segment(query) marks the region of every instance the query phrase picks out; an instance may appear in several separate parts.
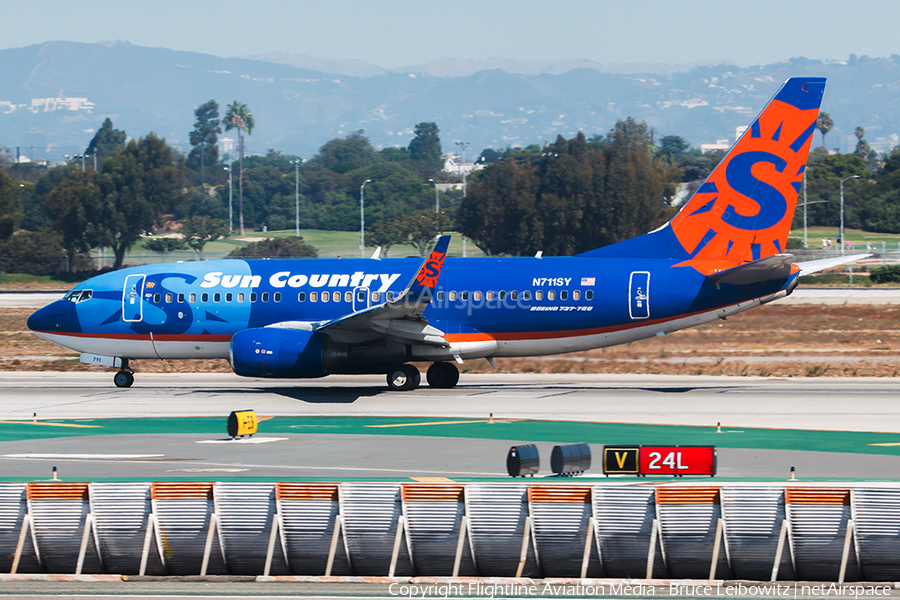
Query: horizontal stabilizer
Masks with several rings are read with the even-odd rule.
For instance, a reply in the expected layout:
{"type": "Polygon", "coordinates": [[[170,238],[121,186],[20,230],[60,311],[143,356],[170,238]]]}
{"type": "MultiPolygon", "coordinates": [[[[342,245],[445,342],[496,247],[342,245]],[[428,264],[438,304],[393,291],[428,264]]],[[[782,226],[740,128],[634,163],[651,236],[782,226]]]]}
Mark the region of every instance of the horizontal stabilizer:
{"type": "Polygon", "coordinates": [[[787,279],[790,274],[793,258],[792,254],[777,254],[768,257],[708,275],[707,279],[717,283],[736,285],[747,285],[777,280],[787,279]]]}
{"type": "Polygon", "coordinates": [[[848,255],[810,261],[796,263],[800,269],[800,276],[807,275],[825,270],[831,268],[858,261],[871,256],[871,254],[858,254],[854,255],[848,255]]]}

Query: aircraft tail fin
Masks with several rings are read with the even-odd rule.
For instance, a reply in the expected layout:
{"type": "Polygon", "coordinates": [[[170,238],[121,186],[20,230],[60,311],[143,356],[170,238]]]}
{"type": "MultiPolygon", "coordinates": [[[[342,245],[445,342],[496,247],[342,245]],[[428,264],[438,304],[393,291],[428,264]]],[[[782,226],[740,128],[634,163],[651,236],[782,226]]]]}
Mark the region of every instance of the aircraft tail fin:
{"type": "Polygon", "coordinates": [[[691,266],[705,275],[784,252],[814,132],[826,81],[819,77],[795,77],[787,80],[689,200],[671,221],[655,232],[590,252],[584,255],[629,255],[669,257],[682,260],[678,266],[691,266]]]}
{"type": "Polygon", "coordinates": [[[803,177],[825,85],[825,78],[800,77],[788,79],[768,104],[670,223],[672,232],[691,257],[685,262],[703,272],[709,272],[709,264],[724,263],[742,264],[784,252],[803,177]]]}

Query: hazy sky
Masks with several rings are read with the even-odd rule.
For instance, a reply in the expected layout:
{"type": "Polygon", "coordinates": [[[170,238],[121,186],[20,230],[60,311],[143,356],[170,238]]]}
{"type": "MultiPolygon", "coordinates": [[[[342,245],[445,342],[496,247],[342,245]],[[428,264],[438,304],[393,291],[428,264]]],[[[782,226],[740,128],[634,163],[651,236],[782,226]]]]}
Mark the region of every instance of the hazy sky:
{"type": "Polygon", "coordinates": [[[497,57],[544,60],[577,58],[606,63],[675,63],[728,60],[742,65],[765,64],[797,56],[819,59],[845,59],[850,55],[887,56],[900,52],[896,23],[900,22],[900,3],[895,0],[712,0],[571,0],[446,0],[442,2],[399,0],[253,0],[155,0],[148,2],[93,0],[89,2],[0,0],[3,20],[0,48],[20,47],[55,40],[90,42],[121,40],[136,44],[228,56],[243,56],[275,51],[337,59],[358,59],[388,68],[419,64],[442,58],[484,59],[497,57]]]}

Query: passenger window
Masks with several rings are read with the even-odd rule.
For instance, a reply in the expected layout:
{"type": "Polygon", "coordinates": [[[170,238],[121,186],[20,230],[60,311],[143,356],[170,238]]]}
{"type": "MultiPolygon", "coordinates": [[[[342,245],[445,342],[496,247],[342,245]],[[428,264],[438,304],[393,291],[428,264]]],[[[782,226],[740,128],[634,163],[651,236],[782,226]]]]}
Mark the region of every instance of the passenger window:
{"type": "Polygon", "coordinates": [[[537,301],[541,301],[543,298],[543,292],[542,290],[539,290],[535,291],[535,298],[537,301]]]}
{"type": "Polygon", "coordinates": [[[195,303],[197,298],[197,297],[196,293],[191,293],[189,297],[189,301],[192,303],[195,303]]]}
{"type": "Polygon", "coordinates": [[[201,296],[201,302],[203,303],[207,303],[209,300],[209,294],[207,293],[203,293],[201,296]]]}
{"type": "Polygon", "coordinates": [[[469,299],[469,293],[468,291],[465,291],[461,292],[461,299],[464,301],[468,301],[469,299]]]}
{"type": "Polygon", "coordinates": [[[438,293],[437,291],[436,297],[437,301],[442,302],[444,299],[445,295],[443,291],[439,291],[438,293]]]}
{"type": "Polygon", "coordinates": [[[268,292],[264,292],[261,297],[261,301],[266,304],[269,300],[269,294],[268,292]]]}
{"type": "Polygon", "coordinates": [[[254,292],[250,294],[250,302],[253,303],[257,302],[258,296],[258,294],[254,292]]]}
{"type": "Polygon", "coordinates": [[[386,301],[390,302],[394,300],[394,292],[390,291],[389,290],[386,294],[386,301]]]}
{"type": "Polygon", "coordinates": [[[233,300],[233,294],[231,293],[226,293],[225,300],[227,302],[232,302],[233,300]]]}
{"type": "Polygon", "coordinates": [[[581,292],[578,290],[574,290],[572,294],[573,300],[577,301],[581,299],[580,298],[581,292]]]}
{"type": "Polygon", "coordinates": [[[560,293],[560,300],[567,300],[568,298],[568,291],[566,290],[562,290],[560,293]]]}
{"type": "Polygon", "coordinates": [[[510,299],[514,301],[518,299],[518,291],[514,291],[516,290],[510,292],[510,299]]]}
{"type": "Polygon", "coordinates": [[[324,290],[321,294],[321,298],[322,302],[326,302],[326,303],[330,301],[330,292],[324,290]]]}
{"type": "Polygon", "coordinates": [[[358,292],[357,293],[357,300],[361,302],[364,302],[366,298],[365,297],[365,292],[361,291],[360,291],[358,292]]]}
{"type": "Polygon", "coordinates": [[[455,291],[450,291],[448,297],[450,301],[455,301],[457,298],[457,292],[455,291]]]}
{"type": "Polygon", "coordinates": [[[531,300],[531,292],[528,290],[524,291],[523,290],[522,298],[523,296],[523,300],[527,301],[531,300]]]}
{"type": "Polygon", "coordinates": [[[551,301],[555,300],[555,291],[553,290],[549,290],[547,293],[547,298],[550,302],[551,301]]]}
{"type": "Polygon", "coordinates": [[[177,296],[177,301],[178,303],[182,303],[185,301],[185,297],[183,293],[179,293],[177,296]]]}
{"type": "Polygon", "coordinates": [[[490,301],[494,299],[494,292],[492,291],[487,291],[485,295],[486,296],[486,300],[490,301]]]}
{"type": "Polygon", "coordinates": [[[238,294],[237,298],[239,303],[243,303],[245,300],[245,294],[243,293],[238,293],[238,294]]]}
{"type": "MultiPolygon", "coordinates": [[[[169,293],[167,293],[165,297],[166,304],[167,303],[171,303],[173,300],[173,294],[169,293]]],[[[84,295],[82,295],[82,300],[84,300],[84,295]]]]}
{"type": "Polygon", "coordinates": [[[305,302],[306,298],[306,293],[304,292],[300,292],[298,295],[298,302],[305,302]]]}
{"type": "Polygon", "coordinates": [[[220,302],[221,300],[221,294],[219,293],[215,293],[213,297],[213,301],[216,303],[220,302]]]}
{"type": "Polygon", "coordinates": [[[275,294],[274,292],[274,302],[279,303],[277,302],[281,302],[281,296],[282,296],[280,292],[276,292],[275,294]]]}
{"type": "Polygon", "coordinates": [[[585,292],[585,296],[586,300],[593,300],[593,292],[592,290],[588,290],[585,292]]]}
{"type": "MultiPolygon", "coordinates": [[[[352,292],[351,291],[347,291],[344,295],[345,302],[352,302],[353,296],[352,292]]],[[[364,294],[365,293],[361,292],[359,293],[363,295],[362,296],[359,301],[364,301],[365,299],[364,294]]]]}
{"type": "Polygon", "coordinates": [[[317,302],[318,298],[318,293],[316,292],[311,292],[310,295],[310,302],[317,302]]]}
{"type": "Polygon", "coordinates": [[[506,298],[506,293],[505,291],[501,291],[498,293],[498,297],[500,301],[504,301],[506,298]]]}
{"type": "Polygon", "coordinates": [[[371,295],[372,302],[378,302],[380,297],[380,293],[378,292],[372,292],[371,295]]]}
{"type": "Polygon", "coordinates": [[[482,292],[480,291],[477,291],[473,292],[473,300],[476,301],[481,301],[482,299],[482,292]]]}
{"type": "Polygon", "coordinates": [[[153,300],[154,303],[159,304],[161,300],[161,294],[158,293],[154,295],[153,300]]]}

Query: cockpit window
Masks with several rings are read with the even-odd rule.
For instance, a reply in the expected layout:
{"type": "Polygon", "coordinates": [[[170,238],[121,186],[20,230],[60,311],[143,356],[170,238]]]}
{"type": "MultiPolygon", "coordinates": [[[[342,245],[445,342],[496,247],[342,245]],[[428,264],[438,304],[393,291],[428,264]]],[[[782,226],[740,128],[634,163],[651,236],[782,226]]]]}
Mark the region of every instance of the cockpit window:
{"type": "Polygon", "coordinates": [[[63,300],[67,300],[74,303],[84,302],[92,297],[92,290],[71,290],[64,296],[63,300]]]}

